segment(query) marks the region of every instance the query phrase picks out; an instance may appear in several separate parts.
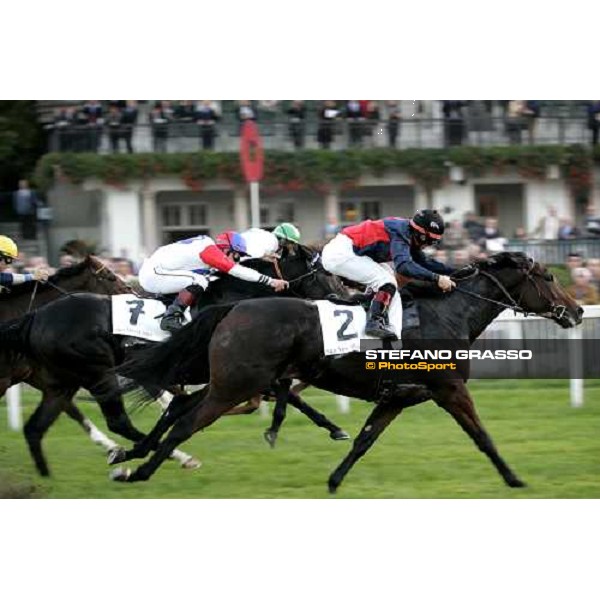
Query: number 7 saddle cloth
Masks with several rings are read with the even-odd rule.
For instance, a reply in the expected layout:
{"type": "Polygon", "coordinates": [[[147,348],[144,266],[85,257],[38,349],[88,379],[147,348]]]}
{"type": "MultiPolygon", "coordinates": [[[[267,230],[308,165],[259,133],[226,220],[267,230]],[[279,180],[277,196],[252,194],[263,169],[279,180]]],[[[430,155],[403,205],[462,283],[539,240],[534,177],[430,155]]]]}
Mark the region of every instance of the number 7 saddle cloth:
{"type": "MultiPolygon", "coordinates": [[[[170,337],[170,333],[160,329],[160,320],[166,309],[165,305],[161,300],[146,298],[140,298],[132,294],[119,294],[111,297],[112,305],[112,334],[133,337],[150,341],[164,341],[170,337]]],[[[188,323],[191,319],[189,309],[185,311],[185,318],[188,323]]]]}

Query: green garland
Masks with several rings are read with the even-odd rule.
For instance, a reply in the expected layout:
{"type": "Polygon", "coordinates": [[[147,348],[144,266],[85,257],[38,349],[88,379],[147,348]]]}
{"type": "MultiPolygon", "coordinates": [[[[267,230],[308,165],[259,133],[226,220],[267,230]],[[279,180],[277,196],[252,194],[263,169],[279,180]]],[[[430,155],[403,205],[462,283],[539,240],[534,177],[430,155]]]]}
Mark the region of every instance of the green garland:
{"type": "MultiPolygon", "coordinates": [[[[346,188],[355,186],[362,175],[382,176],[393,171],[405,172],[428,192],[441,187],[447,182],[449,163],[463,168],[467,177],[475,178],[487,173],[499,174],[515,167],[525,179],[544,179],[549,165],[559,165],[572,193],[577,197],[589,195],[592,179],[592,165],[600,162],[600,150],[577,145],[560,146],[455,147],[447,149],[372,149],[339,151],[311,150],[291,152],[267,151],[263,184],[267,190],[289,190],[312,189],[325,191],[333,184],[346,188]]],[[[173,154],[125,154],[111,155],[54,153],[43,156],[38,163],[34,178],[40,189],[49,189],[58,178],[78,184],[88,178],[94,177],[118,187],[133,179],[146,179],[162,175],[179,176],[192,189],[199,190],[209,180],[224,180],[239,184],[244,181],[237,153],[198,152],[173,154]]]]}

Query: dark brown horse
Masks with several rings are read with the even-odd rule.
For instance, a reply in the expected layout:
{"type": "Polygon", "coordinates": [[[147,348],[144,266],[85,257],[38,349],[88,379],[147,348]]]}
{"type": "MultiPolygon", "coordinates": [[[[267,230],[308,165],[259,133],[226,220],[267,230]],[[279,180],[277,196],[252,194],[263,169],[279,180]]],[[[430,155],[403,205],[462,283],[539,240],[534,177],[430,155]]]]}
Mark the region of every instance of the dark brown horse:
{"type": "MultiPolygon", "coordinates": [[[[396,371],[398,377],[382,391],[381,378],[366,369],[363,353],[353,353],[334,359],[323,355],[323,342],[317,308],[310,302],[291,299],[274,300],[265,299],[206,309],[190,326],[180,331],[164,344],[141,354],[117,371],[141,384],[210,383],[207,387],[189,397],[177,397],[167,412],[175,415],[173,427],[151,458],[133,472],[120,468],[113,471],[113,478],[119,481],[148,480],[174,449],[196,432],[209,426],[228,410],[262,391],[293,377],[327,391],[378,402],[355,441],[352,450],[330,477],[329,490],[334,492],[354,463],[363,456],[389,424],[406,408],[431,399],[450,414],[494,465],[508,486],[517,487],[524,485],[501,457],[481,422],[463,379],[451,378],[431,379],[416,371],[396,371]],[[183,409],[175,412],[176,400],[183,409]]],[[[418,303],[423,340],[455,340],[467,345],[473,342],[507,305],[522,312],[543,316],[566,328],[580,324],[583,311],[543,267],[519,253],[503,253],[474,265],[472,275],[458,282],[459,291],[440,297],[419,298],[418,303]]],[[[126,454],[113,456],[113,464],[128,459],[126,454]]]]}

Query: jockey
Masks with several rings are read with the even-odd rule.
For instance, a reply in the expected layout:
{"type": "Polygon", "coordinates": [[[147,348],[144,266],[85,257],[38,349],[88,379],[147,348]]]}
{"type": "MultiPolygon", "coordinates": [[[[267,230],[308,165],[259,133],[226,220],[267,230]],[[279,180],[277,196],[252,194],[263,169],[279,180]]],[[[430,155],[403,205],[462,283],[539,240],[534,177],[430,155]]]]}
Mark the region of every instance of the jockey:
{"type": "Polygon", "coordinates": [[[178,293],[177,297],[167,310],[161,321],[160,328],[166,331],[175,331],[183,327],[183,314],[186,308],[192,306],[209,284],[208,275],[215,270],[247,281],[265,284],[280,292],[288,286],[286,281],[265,276],[252,269],[236,264],[242,255],[246,253],[246,245],[244,239],[235,231],[227,231],[217,236],[216,241],[205,235],[198,236],[160,247],[149,258],[145,259],[139,273],[139,281],[143,288],[153,293],[166,294],[178,293]]]}
{"type": "Polygon", "coordinates": [[[297,227],[290,223],[285,222],[278,225],[273,231],[273,233],[278,239],[280,251],[284,255],[291,251],[295,251],[296,246],[300,244],[301,234],[297,227]]]}
{"type": "Polygon", "coordinates": [[[32,273],[18,274],[3,271],[9,265],[11,265],[18,255],[18,249],[16,244],[11,238],[4,236],[0,236],[0,285],[9,288],[15,285],[19,285],[29,281],[46,281],[48,278],[48,273],[43,269],[37,269],[32,273]]]}
{"type": "Polygon", "coordinates": [[[271,258],[284,255],[292,249],[300,242],[300,232],[292,223],[281,223],[271,232],[257,228],[252,228],[240,233],[246,242],[247,252],[247,256],[242,259],[242,261],[252,258],[271,258]]]}
{"type": "Polygon", "coordinates": [[[367,335],[383,338],[391,338],[395,335],[390,327],[387,312],[397,290],[397,284],[394,274],[378,263],[393,261],[395,272],[410,278],[435,282],[445,292],[451,291],[455,284],[449,277],[452,269],[441,263],[426,257],[421,248],[439,242],[444,232],[444,222],[438,211],[426,209],[418,211],[411,220],[389,217],[376,221],[368,220],[356,225],[344,228],[336,237],[325,245],[322,254],[322,264],[327,271],[352,281],[366,285],[376,292],[369,310],[365,331],[367,335]]]}

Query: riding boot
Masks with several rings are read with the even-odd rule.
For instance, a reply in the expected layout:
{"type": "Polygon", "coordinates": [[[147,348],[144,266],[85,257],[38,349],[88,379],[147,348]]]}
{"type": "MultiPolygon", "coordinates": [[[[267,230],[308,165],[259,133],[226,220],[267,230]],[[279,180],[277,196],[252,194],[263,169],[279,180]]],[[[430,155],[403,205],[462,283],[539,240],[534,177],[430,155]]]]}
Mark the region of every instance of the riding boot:
{"type": "Polygon", "coordinates": [[[366,335],[372,336],[383,339],[397,339],[395,334],[389,323],[388,314],[389,305],[396,290],[392,285],[385,285],[376,293],[371,303],[367,317],[365,332],[366,335]]]}
{"type": "Polygon", "coordinates": [[[203,289],[200,285],[194,284],[181,291],[162,317],[160,325],[161,330],[165,331],[174,332],[182,328],[184,324],[184,315],[186,308],[193,306],[203,291],[203,289]]]}

